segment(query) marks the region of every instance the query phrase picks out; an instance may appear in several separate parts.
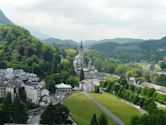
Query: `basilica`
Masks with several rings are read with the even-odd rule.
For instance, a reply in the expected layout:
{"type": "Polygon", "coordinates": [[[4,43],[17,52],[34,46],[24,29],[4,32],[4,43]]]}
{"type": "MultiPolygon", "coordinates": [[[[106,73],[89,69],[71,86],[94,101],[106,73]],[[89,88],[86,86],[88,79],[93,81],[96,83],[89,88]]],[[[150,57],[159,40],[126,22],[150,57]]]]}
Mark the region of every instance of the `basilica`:
{"type": "Polygon", "coordinates": [[[100,79],[106,75],[106,73],[98,72],[98,71],[90,62],[91,62],[89,59],[89,64],[88,65],[84,63],[84,49],[82,41],[81,42],[79,49],[79,53],[75,58],[73,62],[74,67],[75,69],[75,73],[76,71],[77,75],[80,75],[81,68],[82,70],[83,68],[84,74],[85,79],[100,79]]]}

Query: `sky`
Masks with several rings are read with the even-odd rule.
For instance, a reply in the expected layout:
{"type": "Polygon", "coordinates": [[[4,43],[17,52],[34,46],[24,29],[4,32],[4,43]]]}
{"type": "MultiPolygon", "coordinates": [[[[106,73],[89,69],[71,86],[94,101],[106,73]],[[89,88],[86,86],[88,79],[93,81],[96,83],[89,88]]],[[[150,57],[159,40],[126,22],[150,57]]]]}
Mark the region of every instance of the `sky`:
{"type": "Polygon", "coordinates": [[[166,0],[0,0],[0,9],[16,24],[27,28],[31,28],[36,30],[42,33],[57,38],[78,40],[76,41],[91,39],[97,40],[121,37],[149,39],[157,39],[166,36],[166,0]]]}

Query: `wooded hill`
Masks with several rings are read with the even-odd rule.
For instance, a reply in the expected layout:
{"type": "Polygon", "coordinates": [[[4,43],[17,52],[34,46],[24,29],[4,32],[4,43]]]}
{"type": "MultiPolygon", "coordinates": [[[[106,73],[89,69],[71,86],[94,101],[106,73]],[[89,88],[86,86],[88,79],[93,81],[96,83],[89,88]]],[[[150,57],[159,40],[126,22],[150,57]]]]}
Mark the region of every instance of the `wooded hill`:
{"type": "Polygon", "coordinates": [[[123,43],[123,44],[112,42],[106,42],[98,44],[96,44],[90,47],[90,49],[94,50],[100,53],[104,56],[110,58],[118,59],[119,60],[123,62],[138,62],[143,60],[150,61],[157,61],[163,58],[166,54],[166,37],[163,38],[158,40],[147,40],[142,42],[130,43],[123,43]]]}
{"type": "Polygon", "coordinates": [[[45,74],[52,72],[56,72],[58,63],[60,62],[59,57],[58,50],[56,47],[52,47],[52,46],[41,42],[37,39],[32,36],[29,32],[29,31],[21,27],[13,25],[0,25],[0,69],[10,67],[14,68],[23,69],[28,72],[33,72],[39,75],[39,76],[43,76],[45,74]]]}

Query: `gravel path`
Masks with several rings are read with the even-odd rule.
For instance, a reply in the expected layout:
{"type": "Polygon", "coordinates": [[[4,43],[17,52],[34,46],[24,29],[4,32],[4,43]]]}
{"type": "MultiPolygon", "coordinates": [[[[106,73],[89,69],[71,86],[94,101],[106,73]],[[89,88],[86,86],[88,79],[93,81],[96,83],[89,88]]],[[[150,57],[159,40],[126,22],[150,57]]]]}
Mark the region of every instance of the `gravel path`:
{"type": "Polygon", "coordinates": [[[123,121],[119,119],[119,118],[106,108],[103,106],[98,102],[91,96],[87,93],[85,92],[82,93],[86,96],[94,103],[105,113],[110,117],[112,118],[114,122],[115,122],[119,125],[125,125],[123,121]]]}

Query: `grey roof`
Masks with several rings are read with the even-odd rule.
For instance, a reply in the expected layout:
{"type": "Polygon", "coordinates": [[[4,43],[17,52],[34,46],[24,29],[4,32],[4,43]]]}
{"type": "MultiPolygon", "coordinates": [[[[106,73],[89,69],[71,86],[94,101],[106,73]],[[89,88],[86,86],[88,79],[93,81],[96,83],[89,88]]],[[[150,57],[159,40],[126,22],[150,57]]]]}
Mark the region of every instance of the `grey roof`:
{"type": "Polygon", "coordinates": [[[24,85],[24,83],[22,82],[20,82],[12,80],[13,81],[7,81],[6,84],[8,84],[10,86],[20,87],[24,85]]]}
{"type": "Polygon", "coordinates": [[[0,87],[7,87],[7,85],[5,84],[0,84],[0,87]]]}

